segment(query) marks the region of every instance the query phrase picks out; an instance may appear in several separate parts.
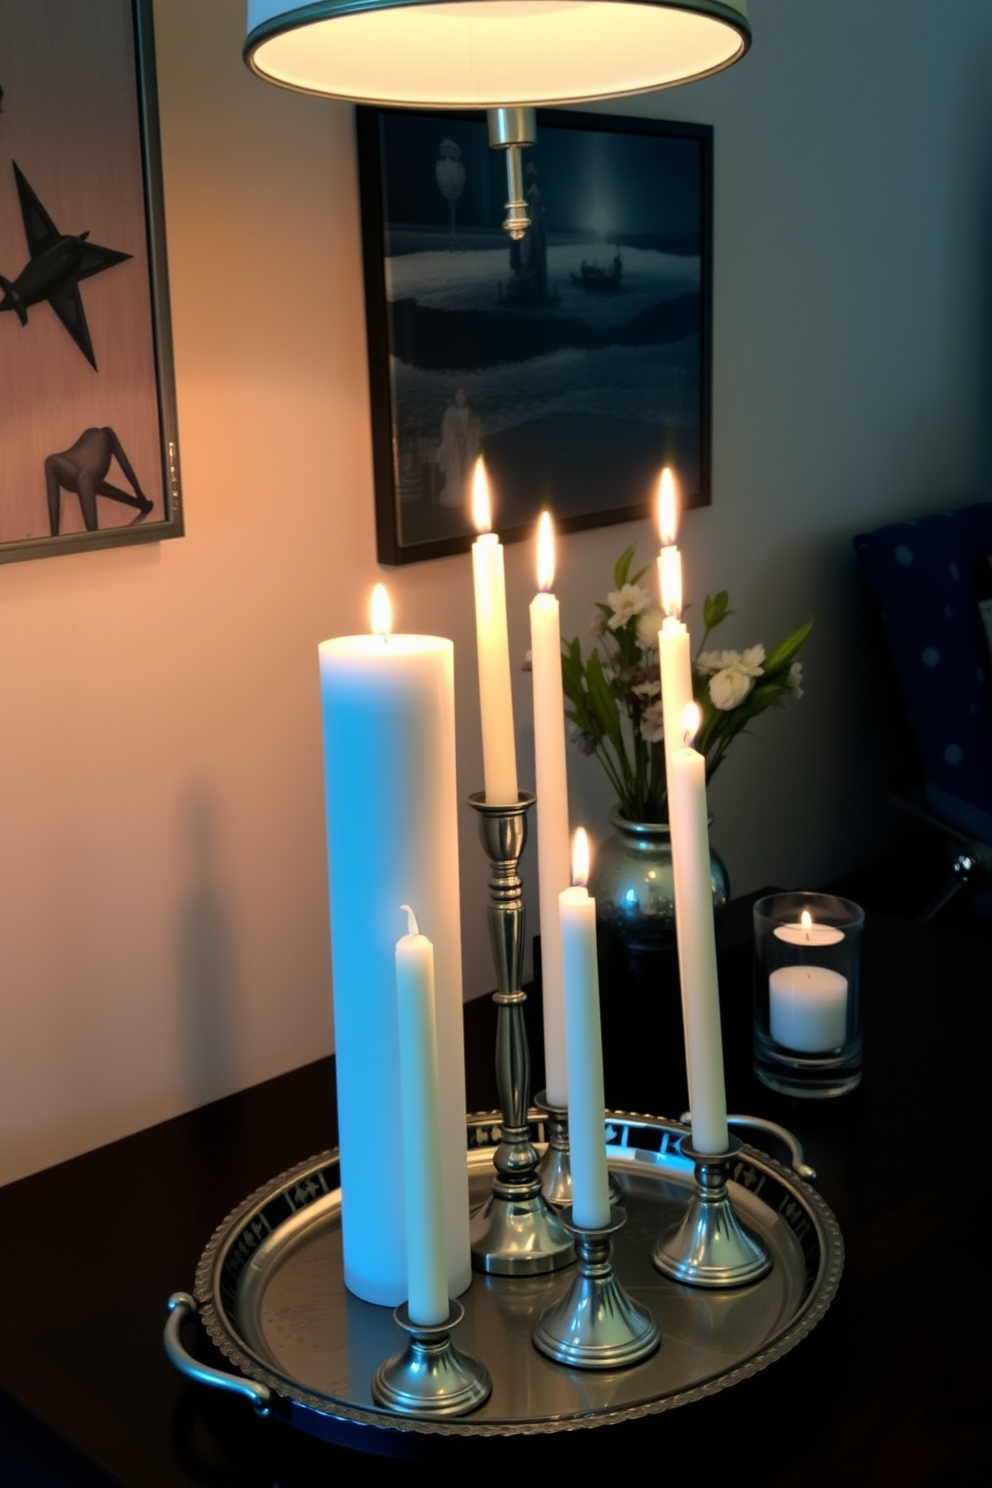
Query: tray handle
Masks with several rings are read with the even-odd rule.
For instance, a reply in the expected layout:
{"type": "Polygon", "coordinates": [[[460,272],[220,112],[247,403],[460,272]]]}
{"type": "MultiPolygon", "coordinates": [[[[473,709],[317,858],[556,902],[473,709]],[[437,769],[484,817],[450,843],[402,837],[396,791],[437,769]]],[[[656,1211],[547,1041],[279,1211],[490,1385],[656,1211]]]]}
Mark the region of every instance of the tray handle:
{"type": "MultiPolygon", "coordinates": [[[[790,1166],[799,1177],[808,1182],[814,1182],[817,1176],[815,1168],[805,1162],[802,1145],[796,1136],[784,1127],[767,1119],[748,1115],[727,1115],[727,1125],[738,1129],[759,1131],[775,1138],[785,1146],[790,1155],[790,1166]]],[[[680,1119],[681,1124],[689,1126],[691,1119],[691,1112],[684,1112],[680,1119]]]]}
{"type": "Polygon", "coordinates": [[[191,1294],[177,1291],[168,1300],[169,1313],[163,1333],[163,1342],[166,1354],[174,1367],[189,1378],[206,1385],[240,1395],[251,1401],[257,1414],[263,1417],[269,1414],[271,1391],[267,1386],[237,1375],[219,1370],[196,1361],[185,1349],[181,1340],[181,1329],[187,1318],[198,1316],[198,1304],[191,1294]]]}

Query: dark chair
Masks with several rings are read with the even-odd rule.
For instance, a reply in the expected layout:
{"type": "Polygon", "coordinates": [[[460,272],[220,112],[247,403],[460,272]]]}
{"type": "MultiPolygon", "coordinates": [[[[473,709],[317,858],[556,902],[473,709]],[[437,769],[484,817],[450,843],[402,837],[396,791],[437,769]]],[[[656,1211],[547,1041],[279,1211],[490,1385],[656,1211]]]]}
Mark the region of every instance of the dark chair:
{"type": "MultiPolygon", "coordinates": [[[[891,525],[854,537],[855,551],[884,630],[915,746],[918,778],[897,783],[893,797],[900,809],[938,829],[949,848],[949,873],[920,918],[931,919],[968,884],[973,890],[992,869],[992,654],[979,600],[992,588],[992,504],[986,503],[891,525]]],[[[980,911],[985,897],[992,896],[972,895],[980,911]]]]}

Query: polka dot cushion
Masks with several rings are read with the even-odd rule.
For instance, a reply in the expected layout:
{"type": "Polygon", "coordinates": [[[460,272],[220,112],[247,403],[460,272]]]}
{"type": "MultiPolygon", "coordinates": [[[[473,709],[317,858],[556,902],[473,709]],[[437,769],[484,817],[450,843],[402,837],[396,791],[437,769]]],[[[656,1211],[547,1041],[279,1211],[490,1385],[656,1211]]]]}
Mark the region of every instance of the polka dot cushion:
{"type": "Polygon", "coordinates": [[[881,528],[853,539],[859,563],[881,613],[924,770],[926,799],[935,814],[967,833],[992,844],[992,682],[989,647],[979,609],[979,592],[984,590],[992,546],[992,505],[987,503],[881,528]]]}

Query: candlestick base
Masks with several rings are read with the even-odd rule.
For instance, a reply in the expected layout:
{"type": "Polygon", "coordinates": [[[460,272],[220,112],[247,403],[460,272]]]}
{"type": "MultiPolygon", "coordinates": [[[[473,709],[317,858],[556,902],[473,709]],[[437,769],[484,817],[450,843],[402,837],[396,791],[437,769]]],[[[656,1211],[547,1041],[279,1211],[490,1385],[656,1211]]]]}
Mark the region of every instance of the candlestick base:
{"type": "Polygon", "coordinates": [[[406,1302],[395,1309],[394,1316],[396,1323],[411,1336],[405,1350],[384,1362],[373,1377],[371,1391],[375,1403],[403,1415],[431,1418],[464,1415],[478,1408],[488,1399],[492,1389],[491,1377],[481,1362],[456,1350],[451,1342],[451,1331],[464,1318],[464,1308],[455,1300],[449,1300],[449,1318],[437,1325],[419,1325],[411,1321],[406,1302]]]}
{"type": "Polygon", "coordinates": [[[562,1365],[593,1370],[615,1370],[633,1366],[652,1355],[662,1342],[659,1328],[651,1313],[627,1295],[615,1275],[612,1264],[613,1236],[626,1221],[625,1210],[615,1205],[611,1211],[611,1224],[597,1229],[581,1229],[575,1225],[569,1208],[560,1217],[574,1236],[579,1269],[564,1298],[541,1314],[531,1336],[535,1347],[545,1356],[562,1365]]]}
{"type": "Polygon", "coordinates": [[[535,1178],[532,1192],[523,1195],[518,1188],[507,1193],[496,1181],[493,1193],[483,1208],[473,1219],[471,1226],[471,1250],[473,1267],[485,1273],[506,1276],[517,1276],[546,1274],[572,1264],[575,1258],[572,1237],[561,1224],[557,1211],[550,1206],[541,1193],[539,1180],[535,1178]]]}
{"type": "Polygon", "coordinates": [[[516,805],[489,805],[481,791],[469,797],[469,803],[479,814],[480,836],[490,864],[488,923],[498,988],[492,1000],[497,1004],[496,1077],[502,1120],[501,1139],[493,1158],[496,1171],[492,1196],[471,1223],[472,1265],[485,1273],[508,1276],[541,1274],[559,1269],[574,1261],[572,1240],[543,1195],[536,1148],[530,1140],[528,1126],[530,1054],[522,1007],[527,998],[521,987],[524,935],[524,914],[518,863],[526,841],[526,815],[536,797],[521,791],[516,805]]]}
{"type": "MultiPolygon", "coordinates": [[[[547,1148],[538,1165],[538,1173],[541,1178],[543,1196],[557,1208],[572,1204],[572,1187],[567,1108],[551,1106],[547,1101],[546,1092],[541,1091],[533,1103],[546,1117],[547,1148]]],[[[623,1189],[611,1171],[609,1177],[609,1197],[611,1205],[623,1206],[623,1189]]]]}
{"type": "Polygon", "coordinates": [[[541,1190],[548,1202],[558,1207],[570,1205],[572,1201],[572,1185],[568,1133],[568,1117],[567,1108],[553,1106],[547,1101],[547,1092],[543,1091],[534,1098],[533,1104],[544,1114],[547,1139],[547,1148],[538,1165],[537,1172],[541,1179],[541,1190]]]}
{"type": "Polygon", "coordinates": [[[730,1288],[757,1281],[771,1269],[772,1261],[763,1244],[742,1225],[732,1205],[727,1186],[727,1178],[730,1162],[742,1145],[738,1139],[730,1137],[728,1150],[720,1154],[700,1154],[683,1138],[680,1151],[695,1163],[695,1195],[681,1222],[660,1235],[652,1251],[652,1259],[656,1268],[671,1279],[685,1284],[710,1288],[730,1288]]]}

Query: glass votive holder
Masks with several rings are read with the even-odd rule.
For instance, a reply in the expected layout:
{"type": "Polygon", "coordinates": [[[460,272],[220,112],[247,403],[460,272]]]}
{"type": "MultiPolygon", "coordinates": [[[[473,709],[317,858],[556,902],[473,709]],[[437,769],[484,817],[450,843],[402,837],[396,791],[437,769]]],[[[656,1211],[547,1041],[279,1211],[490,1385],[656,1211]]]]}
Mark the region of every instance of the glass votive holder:
{"type": "Polygon", "coordinates": [[[790,1095],[805,1097],[835,1097],[854,1089],[861,1081],[862,1051],[860,1008],[860,951],[865,912],[855,903],[829,894],[792,892],[767,895],[754,904],[754,1066],[756,1075],[769,1088],[790,1095]]]}

